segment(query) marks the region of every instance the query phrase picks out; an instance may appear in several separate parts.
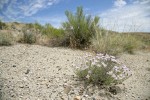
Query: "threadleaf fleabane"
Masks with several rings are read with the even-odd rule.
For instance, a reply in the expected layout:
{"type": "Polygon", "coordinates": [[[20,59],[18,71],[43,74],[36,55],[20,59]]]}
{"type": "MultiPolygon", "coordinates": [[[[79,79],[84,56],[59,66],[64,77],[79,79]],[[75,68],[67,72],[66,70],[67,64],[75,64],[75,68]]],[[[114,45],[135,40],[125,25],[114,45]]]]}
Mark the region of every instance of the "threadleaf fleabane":
{"type": "Polygon", "coordinates": [[[74,66],[76,69],[76,74],[79,78],[80,79],[85,80],[85,82],[96,84],[105,85],[109,85],[113,83],[118,83],[122,82],[130,76],[131,76],[131,72],[128,67],[123,64],[113,56],[111,56],[107,54],[103,54],[99,53],[94,56],[90,54],[86,54],[86,56],[82,57],[78,57],[80,58],[80,62],[76,62],[76,64],[74,64],[74,66]]]}

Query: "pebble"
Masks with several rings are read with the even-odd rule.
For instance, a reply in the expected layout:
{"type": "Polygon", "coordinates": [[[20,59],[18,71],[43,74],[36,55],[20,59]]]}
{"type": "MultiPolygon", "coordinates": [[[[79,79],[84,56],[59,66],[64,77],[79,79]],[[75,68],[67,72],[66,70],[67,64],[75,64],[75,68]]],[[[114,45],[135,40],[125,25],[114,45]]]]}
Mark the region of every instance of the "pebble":
{"type": "Polygon", "coordinates": [[[73,99],[76,100],[81,100],[81,97],[79,96],[77,96],[73,99]]]}
{"type": "Polygon", "coordinates": [[[27,74],[31,71],[28,69],[26,69],[28,70],[24,73],[27,74]]]}
{"type": "Polygon", "coordinates": [[[13,65],[13,67],[16,67],[16,65],[13,65]]]}
{"type": "Polygon", "coordinates": [[[64,89],[64,93],[67,94],[71,91],[71,86],[66,86],[64,89]]]}

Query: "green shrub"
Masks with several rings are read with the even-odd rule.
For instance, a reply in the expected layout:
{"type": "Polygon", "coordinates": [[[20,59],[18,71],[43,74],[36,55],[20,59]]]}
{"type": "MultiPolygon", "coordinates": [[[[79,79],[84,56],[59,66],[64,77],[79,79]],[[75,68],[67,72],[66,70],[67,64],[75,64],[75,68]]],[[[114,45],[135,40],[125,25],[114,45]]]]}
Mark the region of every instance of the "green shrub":
{"type": "Polygon", "coordinates": [[[80,62],[75,65],[76,69],[77,68],[76,72],[75,72],[77,76],[78,76],[80,80],[83,80],[86,84],[90,84],[91,83],[95,85],[110,85],[115,83],[115,84],[123,82],[124,80],[128,78],[131,74],[130,70],[124,65],[122,64],[118,61],[116,59],[114,56],[110,56],[106,54],[107,55],[102,54],[98,54],[95,56],[87,55],[87,56],[80,59],[80,62]],[[84,62],[81,62],[82,61],[84,62]]]}
{"type": "Polygon", "coordinates": [[[42,26],[38,23],[37,22],[35,23],[30,23],[25,25],[22,29],[23,34],[20,39],[19,42],[31,44],[36,43],[37,39],[37,38],[40,34],[42,30],[42,26]]]}
{"type": "Polygon", "coordinates": [[[23,36],[23,42],[26,43],[32,44],[36,42],[36,34],[32,33],[24,33],[23,36]]]}
{"type": "Polygon", "coordinates": [[[86,16],[83,12],[83,8],[81,7],[77,7],[77,11],[74,15],[72,12],[66,11],[65,13],[67,17],[68,21],[63,23],[63,25],[62,23],[63,27],[68,35],[69,39],[69,46],[75,48],[83,48],[89,45],[90,43],[90,38],[95,34],[95,30],[94,27],[98,27],[99,19],[100,18],[96,16],[94,19],[89,15],[90,16],[86,16]]]}
{"type": "Polygon", "coordinates": [[[10,33],[0,33],[0,45],[2,46],[6,46],[14,44],[13,43],[13,35],[10,33]]]}
{"type": "Polygon", "coordinates": [[[50,38],[59,38],[64,36],[64,30],[63,29],[59,29],[55,28],[51,25],[50,24],[46,24],[43,29],[42,33],[50,38]]]}

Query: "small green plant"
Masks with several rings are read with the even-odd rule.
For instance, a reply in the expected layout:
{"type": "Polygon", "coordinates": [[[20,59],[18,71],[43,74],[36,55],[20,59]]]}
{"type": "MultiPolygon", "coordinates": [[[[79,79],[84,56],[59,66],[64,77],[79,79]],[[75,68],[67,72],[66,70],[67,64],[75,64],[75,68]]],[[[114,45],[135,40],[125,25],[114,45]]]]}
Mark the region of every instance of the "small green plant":
{"type": "Polygon", "coordinates": [[[121,82],[128,78],[131,74],[130,70],[124,65],[122,64],[118,61],[116,59],[114,56],[110,56],[106,54],[107,55],[101,54],[96,54],[96,56],[88,55],[84,56],[86,57],[81,58],[83,62],[82,63],[80,59],[80,63],[78,63],[75,65],[76,69],[76,74],[79,78],[79,79],[83,80],[88,84],[93,83],[91,84],[100,85],[110,85],[114,83],[116,84],[121,82]]]}
{"type": "Polygon", "coordinates": [[[13,35],[10,33],[0,33],[0,45],[2,46],[6,46],[14,44],[13,43],[13,35]]]}

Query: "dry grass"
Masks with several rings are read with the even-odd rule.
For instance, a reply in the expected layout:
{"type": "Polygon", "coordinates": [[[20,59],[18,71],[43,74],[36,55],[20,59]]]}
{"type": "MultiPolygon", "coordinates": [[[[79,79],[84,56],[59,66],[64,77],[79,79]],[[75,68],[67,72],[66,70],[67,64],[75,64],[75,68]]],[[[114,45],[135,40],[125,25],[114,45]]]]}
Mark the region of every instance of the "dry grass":
{"type": "Polygon", "coordinates": [[[12,45],[14,41],[14,38],[12,34],[10,33],[0,33],[0,46],[5,46],[12,45]]]}
{"type": "Polygon", "coordinates": [[[92,49],[93,47],[95,51],[98,52],[107,53],[112,55],[116,55],[123,52],[134,53],[135,50],[140,48],[144,45],[141,44],[143,44],[140,39],[137,39],[136,37],[129,34],[117,33],[112,34],[108,32],[106,32],[107,34],[102,35],[101,32],[97,32],[96,36],[94,38],[93,37],[91,41],[92,45],[92,49]]]}

